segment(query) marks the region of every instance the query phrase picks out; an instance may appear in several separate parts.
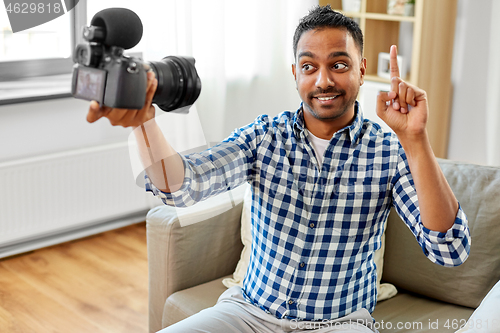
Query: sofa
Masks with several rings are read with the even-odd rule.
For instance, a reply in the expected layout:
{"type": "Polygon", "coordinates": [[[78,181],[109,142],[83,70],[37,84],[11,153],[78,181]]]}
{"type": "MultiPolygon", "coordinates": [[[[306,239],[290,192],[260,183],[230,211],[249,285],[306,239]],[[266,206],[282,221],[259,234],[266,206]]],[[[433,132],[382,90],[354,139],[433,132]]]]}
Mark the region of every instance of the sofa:
{"type": "MultiPolygon", "coordinates": [[[[500,282],[500,234],[500,168],[482,166],[445,160],[438,161],[452,189],[468,217],[472,240],[470,256],[464,264],[450,268],[431,263],[424,255],[414,236],[393,210],[389,215],[385,232],[385,249],[381,249],[382,264],[376,263],[382,286],[394,286],[397,290],[379,300],[372,315],[376,321],[375,326],[380,332],[455,332],[462,328],[459,332],[500,332],[500,282]],[[488,293],[488,302],[484,298],[488,293]]],[[[149,276],[149,331],[155,332],[215,304],[220,294],[226,290],[228,282],[238,283],[236,273],[243,270],[244,244],[249,239],[242,229],[242,218],[245,214],[245,185],[229,192],[187,208],[161,206],[151,209],[147,216],[147,233],[149,276]]]]}

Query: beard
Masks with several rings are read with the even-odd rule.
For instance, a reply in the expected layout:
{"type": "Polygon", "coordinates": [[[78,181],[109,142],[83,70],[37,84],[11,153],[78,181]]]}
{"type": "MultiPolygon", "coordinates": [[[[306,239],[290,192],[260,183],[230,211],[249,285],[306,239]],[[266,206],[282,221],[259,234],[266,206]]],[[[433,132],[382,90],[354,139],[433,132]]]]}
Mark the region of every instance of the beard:
{"type": "Polygon", "coordinates": [[[346,100],[346,91],[342,89],[332,87],[326,90],[320,89],[308,94],[308,99],[307,100],[312,102],[310,104],[304,102],[304,106],[308,109],[309,113],[315,118],[319,120],[334,120],[341,117],[347,113],[353,106],[355,102],[359,92],[359,86],[354,95],[346,100]],[[312,106],[314,97],[321,94],[329,94],[338,95],[335,99],[341,99],[341,104],[335,107],[335,109],[331,108],[326,109],[329,111],[321,111],[316,109],[312,106]]]}

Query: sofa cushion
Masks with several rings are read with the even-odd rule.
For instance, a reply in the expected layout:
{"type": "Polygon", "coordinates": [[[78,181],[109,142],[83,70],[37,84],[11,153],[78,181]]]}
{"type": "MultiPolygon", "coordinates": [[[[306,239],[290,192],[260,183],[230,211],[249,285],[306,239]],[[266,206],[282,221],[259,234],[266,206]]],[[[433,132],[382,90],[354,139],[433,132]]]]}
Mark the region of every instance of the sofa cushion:
{"type": "Polygon", "coordinates": [[[244,278],[249,264],[251,248],[252,237],[251,236],[251,205],[252,195],[251,186],[248,184],[245,185],[246,189],[243,199],[243,204],[241,216],[241,240],[243,245],[243,249],[240,256],[240,259],[232,276],[227,278],[221,282],[228,288],[238,285],[242,287],[244,278]]]}
{"type": "Polygon", "coordinates": [[[219,297],[226,289],[222,283],[224,277],[183,290],[174,293],[168,297],[163,308],[162,327],[167,327],[192,315],[204,309],[215,305],[219,297]]]}
{"type": "Polygon", "coordinates": [[[465,324],[467,320],[473,311],[472,309],[435,300],[418,295],[399,290],[398,295],[391,299],[377,304],[372,315],[376,321],[375,327],[382,333],[401,333],[405,332],[420,333],[432,333],[455,332],[460,326],[465,324]]]}
{"type": "Polygon", "coordinates": [[[500,277],[500,209],[500,168],[488,167],[442,160],[438,161],[454,193],[468,217],[472,240],[471,245],[470,255],[466,262],[458,267],[446,268],[430,262],[423,254],[421,249],[412,233],[392,210],[389,217],[386,234],[386,248],[383,280],[393,283],[396,287],[404,289],[443,301],[474,308],[478,306],[483,298],[500,277]]]}

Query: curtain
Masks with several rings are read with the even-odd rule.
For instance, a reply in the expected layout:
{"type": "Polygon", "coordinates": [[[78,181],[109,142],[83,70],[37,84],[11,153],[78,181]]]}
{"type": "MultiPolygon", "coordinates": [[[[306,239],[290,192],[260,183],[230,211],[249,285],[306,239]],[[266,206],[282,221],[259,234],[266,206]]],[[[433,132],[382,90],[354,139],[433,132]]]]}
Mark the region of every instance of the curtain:
{"type": "MultiPolygon", "coordinates": [[[[202,90],[199,98],[195,105],[207,144],[212,145],[228,136],[232,130],[250,123],[260,114],[267,114],[273,116],[285,110],[296,110],[300,103],[291,70],[293,61],[292,42],[293,34],[300,17],[304,16],[312,6],[319,4],[317,0],[260,0],[252,1],[230,0],[167,0],[148,8],[147,19],[143,20],[144,26],[144,44],[145,56],[149,59],[160,59],[168,54],[193,56],[196,60],[196,67],[202,82],[202,90]]],[[[186,122],[180,126],[176,126],[175,132],[180,136],[190,122],[186,122]]]]}
{"type": "Polygon", "coordinates": [[[500,126],[500,65],[497,58],[500,53],[500,23],[498,19],[500,12],[500,2],[496,0],[484,0],[479,2],[474,0],[458,0],[458,8],[455,35],[452,67],[453,97],[448,158],[461,161],[478,164],[500,166],[500,135],[498,130],[500,126]]]}
{"type": "Polygon", "coordinates": [[[487,78],[488,82],[486,94],[486,146],[487,162],[489,165],[500,166],[500,80],[500,63],[498,60],[500,53],[500,24],[498,18],[500,14],[500,1],[493,1],[492,4],[491,28],[490,32],[489,69],[487,78]]]}

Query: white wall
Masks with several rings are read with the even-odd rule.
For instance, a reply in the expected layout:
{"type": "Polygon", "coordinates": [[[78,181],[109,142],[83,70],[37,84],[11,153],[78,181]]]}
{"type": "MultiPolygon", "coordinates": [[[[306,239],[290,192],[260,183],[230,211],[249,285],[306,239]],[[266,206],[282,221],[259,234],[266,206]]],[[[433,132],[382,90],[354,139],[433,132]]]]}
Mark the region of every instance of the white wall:
{"type": "Polygon", "coordinates": [[[130,130],[110,126],[108,121],[104,119],[90,125],[86,120],[86,116],[88,108],[88,102],[71,98],[59,99],[35,102],[6,105],[0,106],[0,162],[80,148],[126,141],[130,130]]]}
{"type": "Polygon", "coordinates": [[[494,0],[459,0],[457,17],[453,60],[452,67],[452,81],[454,90],[452,104],[451,126],[448,157],[450,159],[480,164],[488,164],[487,141],[487,126],[488,122],[487,113],[487,97],[489,82],[488,77],[491,72],[490,61],[497,61],[499,54],[494,55],[494,60],[490,54],[490,45],[491,33],[498,34],[499,32],[492,29],[492,19],[495,15],[494,10],[494,0]]]}

